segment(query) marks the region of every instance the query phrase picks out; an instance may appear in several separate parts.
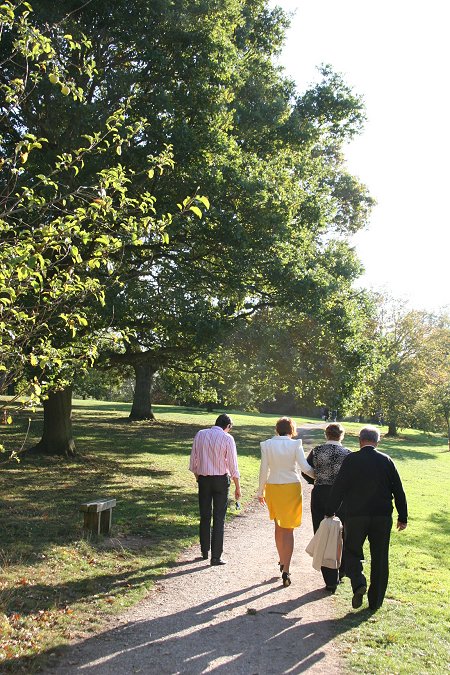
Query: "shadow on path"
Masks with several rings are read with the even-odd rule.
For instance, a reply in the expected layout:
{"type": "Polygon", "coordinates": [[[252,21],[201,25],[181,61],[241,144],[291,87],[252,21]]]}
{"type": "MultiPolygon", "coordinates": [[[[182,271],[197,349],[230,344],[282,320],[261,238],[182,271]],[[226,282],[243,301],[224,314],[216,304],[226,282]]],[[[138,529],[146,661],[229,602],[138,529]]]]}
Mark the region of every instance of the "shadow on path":
{"type": "Polygon", "coordinates": [[[370,616],[365,611],[350,615],[353,620],[331,618],[303,624],[301,610],[308,604],[323,599],[323,591],[315,590],[286,601],[281,600],[284,590],[265,581],[196,605],[189,609],[149,620],[130,622],[84,641],[81,649],[72,650],[69,666],[52,672],[76,673],[121,674],[137,672],[150,673],[184,673],[192,675],[205,672],[261,674],[276,673],[303,673],[320,663],[324,657],[323,646],[370,616]],[[246,610],[256,599],[273,594],[271,606],[250,615],[246,610]],[[240,615],[227,617],[236,608],[242,608],[240,615]]]}

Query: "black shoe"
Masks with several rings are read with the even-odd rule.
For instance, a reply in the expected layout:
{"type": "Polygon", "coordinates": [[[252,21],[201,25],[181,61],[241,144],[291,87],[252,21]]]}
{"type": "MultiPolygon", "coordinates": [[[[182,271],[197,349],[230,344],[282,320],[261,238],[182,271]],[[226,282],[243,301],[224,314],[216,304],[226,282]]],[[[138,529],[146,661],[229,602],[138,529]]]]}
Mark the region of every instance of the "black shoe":
{"type": "Polygon", "coordinates": [[[283,572],[282,575],[282,582],[284,587],[287,587],[291,585],[290,573],[286,572],[283,572]]]}
{"type": "Polygon", "coordinates": [[[211,558],[210,564],[212,565],[210,566],[215,566],[222,565],[226,564],[226,561],[221,558],[211,558]]]}
{"type": "Polygon", "coordinates": [[[326,585],[326,590],[333,594],[336,592],[337,586],[333,585],[326,585]]]}
{"type": "Polygon", "coordinates": [[[355,610],[356,609],[362,606],[363,597],[367,590],[366,586],[363,585],[361,586],[355,590],[352,599],[352,606],[355,610]]]}
{"type": "Polygon", "coordinates": [[[203,552],[202,551],[201,556],[203,560],[207,560],[208,558],[209,557],[207,552],[203,552]]]}

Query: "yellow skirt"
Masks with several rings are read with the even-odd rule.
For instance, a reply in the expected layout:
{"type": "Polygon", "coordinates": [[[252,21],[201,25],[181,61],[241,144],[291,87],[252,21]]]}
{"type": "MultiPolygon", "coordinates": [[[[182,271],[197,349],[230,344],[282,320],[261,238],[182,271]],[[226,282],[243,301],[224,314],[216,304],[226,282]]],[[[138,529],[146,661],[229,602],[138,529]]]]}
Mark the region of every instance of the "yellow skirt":
{"type": "Polygon", "coordinates": [[[275,521],[280,527],[292,529],[301,525],[302,519],[302,487],[300,482],[284,484],[274,484],[266,483],[264,495],[268,507],[270,519],[275,521]]]}

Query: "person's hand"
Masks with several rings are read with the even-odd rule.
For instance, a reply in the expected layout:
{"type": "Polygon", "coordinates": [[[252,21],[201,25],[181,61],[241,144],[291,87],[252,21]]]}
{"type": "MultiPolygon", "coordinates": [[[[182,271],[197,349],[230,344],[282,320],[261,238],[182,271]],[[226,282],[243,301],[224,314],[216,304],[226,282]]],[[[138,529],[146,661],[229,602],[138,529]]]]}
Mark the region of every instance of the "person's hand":
{"type": "Polygon", "coordinates": [[[235,491],[235,500],[238,501],[240,500],[241,496],[241,490],[238,488],[236,488],[235,491]]]}
{"type": "Polygon", "coordinates": [[[259,503],[264,506],[266,505],[266,502],[264,497],[263,496],[259,496],[261,497],[258,497],[259,503]]]}
{"type": "Polygon", "coordinates": [[[404,523],[398,520],[397,523],[397,530],[400,531],[405,530],[407,526],[407,523],[404,523]]]}

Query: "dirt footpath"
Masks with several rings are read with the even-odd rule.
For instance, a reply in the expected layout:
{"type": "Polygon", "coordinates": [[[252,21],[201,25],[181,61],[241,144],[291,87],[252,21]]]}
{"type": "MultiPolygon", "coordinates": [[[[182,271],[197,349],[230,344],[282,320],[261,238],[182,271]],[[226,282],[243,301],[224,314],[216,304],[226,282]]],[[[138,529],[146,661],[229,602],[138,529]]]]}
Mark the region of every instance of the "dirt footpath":
{"type": "Polygon", "coordinates": [[[199,547],[185,551],[177,563],[158,583],[146,599],[116,620],[113,628],[87,639],[68,649],[62,659],[47,671],[48,675],[94,673],[101,675],[144,673],[162,675],[216,673],[231,675],[261,675],[304,672],[336,675],[345,672],[337,648],[338,636],[342,629],[334,611],[335,598],[325,591],[321,574],[312,569],[311,560],[304,550],[312,535],[312,529],[309,507],[310,486],[304,483],[304,511],[303,524],[296,532],[296,542],[291,570],[292,586],[282,588],[273,536],[273,524],[268,520],[267,510],[255,502],[226,526],[224,552],[227,565],[212,568],[208,562],[197,558],[199,547]]]}

